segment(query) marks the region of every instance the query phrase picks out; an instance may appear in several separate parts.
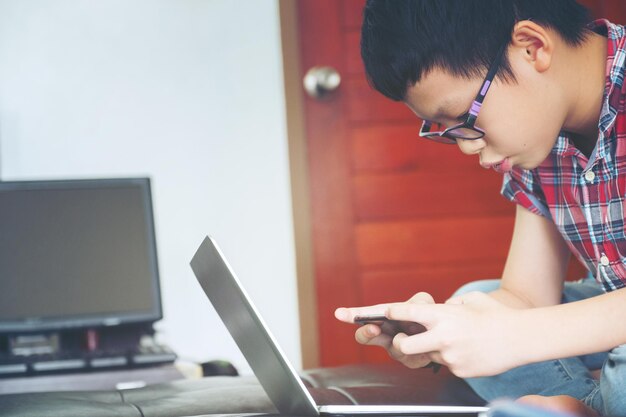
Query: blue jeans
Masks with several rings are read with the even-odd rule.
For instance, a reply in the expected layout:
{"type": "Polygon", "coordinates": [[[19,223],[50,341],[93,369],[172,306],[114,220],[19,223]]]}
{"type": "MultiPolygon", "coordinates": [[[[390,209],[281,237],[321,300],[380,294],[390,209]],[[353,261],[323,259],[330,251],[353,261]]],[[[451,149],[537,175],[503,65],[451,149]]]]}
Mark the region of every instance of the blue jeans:
{"type": "MultiPolygon", "coordinates": [[[[619,416],[626,416],[626,345],[621,345],[609,351],[576,357],[542,362],[521,366],[495,376],[466,379],[467,383],[486,401],[492,401],[499,398],[518,398],[525,395],[534,394],[547,396],[568,395],[577,398],[601,414],[619,416]],[[589,370],[602,369],[600,380],[594,380],[589,370]]],[[[604,293],[600,285],[593,278],[589,277],[581,281],[565,283],[562,300],[565,303],[592,297],[604,293]]],[[[454,295],[458,295],[473,291],[489,292],[498,288],[501,280],[484,280],[469,283],[460,288],[454,295]]],[[[622,318],[609,318],[620,322],[622,318]]]]}

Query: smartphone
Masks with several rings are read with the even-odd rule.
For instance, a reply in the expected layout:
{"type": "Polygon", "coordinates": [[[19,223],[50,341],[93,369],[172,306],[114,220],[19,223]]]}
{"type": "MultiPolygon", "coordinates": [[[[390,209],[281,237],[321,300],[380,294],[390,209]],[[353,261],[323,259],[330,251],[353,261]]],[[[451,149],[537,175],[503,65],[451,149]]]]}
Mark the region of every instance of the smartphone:
{"type": "Polygon", "coordinates": [[[414,335],[426,331],[426,328],[421,324],[414,322],[393,320],[389,319],[383,315],[363,315],[354,317],[354,323],[359,325],[372,324],[378,325],[381,328],[382,332],[388,335],[393,336],[398,333],[402,332],[408,335],[414,335]]]}
{"type": "MultiPolygon", "coordinates": [[[[423,325],[415,322],[392,320],[383,315],[363,315],[354,317],[354,323],[359,325],[372,324],[378,325],[381,328],[382,332],[390,336],[394,336],[398,333],[402,332],[410,336],[424,332],[427,330],[423,325]]],[[[432,368],[434,373],[438,373],[441,367],[439,363],[431,362],[424,367],[428,368],[432,368]]]]}

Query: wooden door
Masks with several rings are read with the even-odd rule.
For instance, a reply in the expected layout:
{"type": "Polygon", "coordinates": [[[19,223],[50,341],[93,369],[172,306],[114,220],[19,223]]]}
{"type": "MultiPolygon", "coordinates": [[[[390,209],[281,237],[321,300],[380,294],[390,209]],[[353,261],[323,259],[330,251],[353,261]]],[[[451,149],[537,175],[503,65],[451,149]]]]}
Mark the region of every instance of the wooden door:
{"type": "MultiPolygon", "coordinates": [[[[359,40],[363,0],[298,0],[297,5],[301,77],[313,66],[332,66],[341,74],[342,82],[338,90],[322,100],[305,97],[304,115],[311,208],[311,228],[319,342],[319,358],[315,365],[328,366],[350,363],[379,362],[389,360],[383,351],[358,345],[353,338],[354,328],[336,321],[332,315],[336,307],[404,300],[419,291],[429,292],[441,303],[463,283],[477,279],[498,278],[502,271],[512,232],[515,206],[500,196],[501,175],[480,168],[477,158],[463,155],[456,146],[445,146],[418,139],[420,121],[403,105],[388,100],[368,87],[360,59],[359,40]]],[[[597,14],[606,11],[624,13],[622,1],[584,1],[597,14]]],[[[584,276],[583,268],[575,261],[570,268],[569,277],[584,276]]]]}

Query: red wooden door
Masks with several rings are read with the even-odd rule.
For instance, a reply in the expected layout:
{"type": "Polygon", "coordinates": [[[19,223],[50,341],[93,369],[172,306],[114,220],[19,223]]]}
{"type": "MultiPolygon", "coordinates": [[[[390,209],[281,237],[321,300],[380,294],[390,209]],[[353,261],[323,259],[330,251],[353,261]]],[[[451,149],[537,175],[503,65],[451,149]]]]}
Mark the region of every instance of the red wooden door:
{"type": "MultiPolygon", "coordinates": [[[[354,342],[353,328],[334,320],[333,312],[336,307],[404,300],[419,291],[430,292],[440,303],[463,283],[478,279],[500,277],[512,232],[514,206],[499,195],[501,176],[495,172],[483,170],[475,157],[463,156],[456,146],[444,146],[417,139],[420,122],[404,105],[387,100],[368,86],[360,60],[359,37],[363,0],[301,0],[297,3],[302,75],[313,66],[330,65],[343,76],[340,88],[322,101],[306,97],[305,118],[310,178],[313,251],[317,297],[320,366],[329,366],[349,363],[386,361],[388,356],[382,350],[360,346],[354,342]]],[[[599,16],[601,12],[624,13],[624,4],[620,0],[601,2],[588,0],[584,2],[599,16]]],[[[575,262],[570,270],[570,277],[578,277],[584,274],[582,267],[575,262]]]]}

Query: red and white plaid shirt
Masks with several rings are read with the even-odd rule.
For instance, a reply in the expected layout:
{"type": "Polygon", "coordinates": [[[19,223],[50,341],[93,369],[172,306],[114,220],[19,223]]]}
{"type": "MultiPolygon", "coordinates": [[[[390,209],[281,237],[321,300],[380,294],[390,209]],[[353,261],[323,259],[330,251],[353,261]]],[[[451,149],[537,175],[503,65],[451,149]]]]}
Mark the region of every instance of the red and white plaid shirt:
{"type": "Polygon", "coordinates": [[[626,235],[625,231],[626,165],[626,87],[623,82],[626,69],[626,31],[624,26],[612,24],[606,20],[597,20],[590,25],[591,29],[608,37],[608,52],[605,90],[598,128],[599,134],[596,146],[589,158],[576,148],[563,131],[560,135],[550,154],[542,164],[533,170],[514,168],[510,173],[505,173],[502,193],[505,197],[535,213],[547,217],[553,221],[574,254],[594,275],[607,292],[626,286],[626,235]]]}

